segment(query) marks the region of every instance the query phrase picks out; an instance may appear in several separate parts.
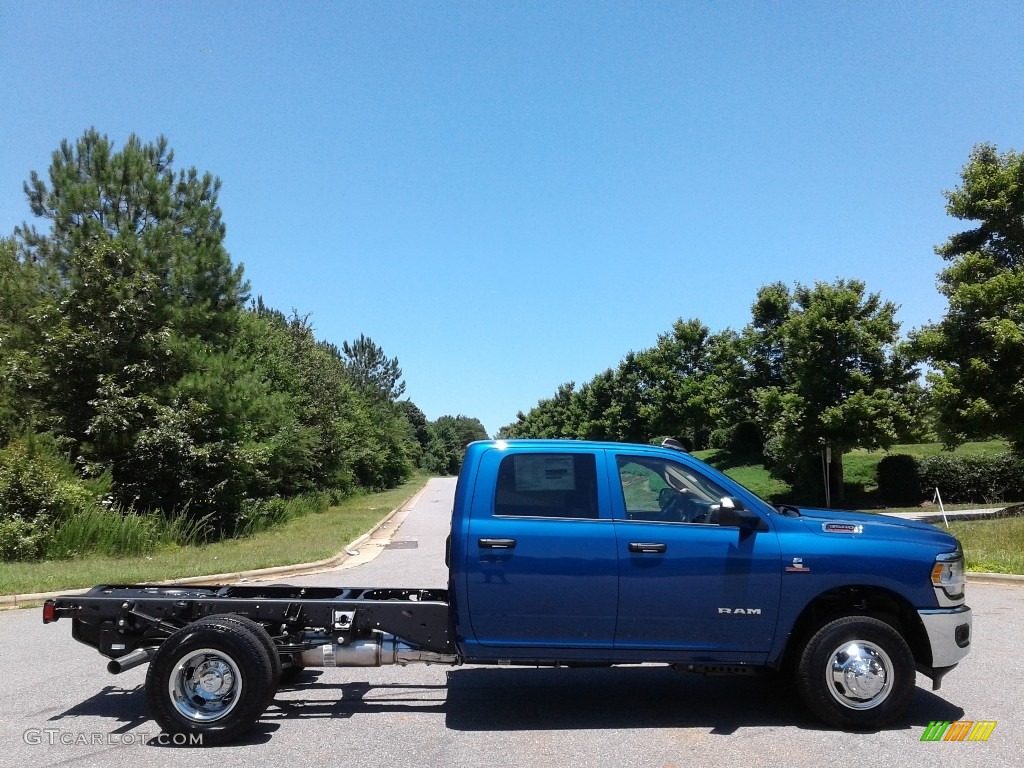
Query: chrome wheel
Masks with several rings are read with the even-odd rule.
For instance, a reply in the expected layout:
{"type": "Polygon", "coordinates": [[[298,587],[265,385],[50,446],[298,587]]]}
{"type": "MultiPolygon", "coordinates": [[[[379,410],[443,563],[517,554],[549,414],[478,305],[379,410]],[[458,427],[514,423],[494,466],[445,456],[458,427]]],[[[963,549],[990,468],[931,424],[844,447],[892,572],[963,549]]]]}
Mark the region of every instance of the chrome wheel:
{"type": "Polygon", "coordinates": [[[902,714],[908,705],[915,686],[915,659],[906,641],[893,625],[873,616],[853,615],[839,617],[825,624],[807,639],[799,658],[796,671],[797,688],[812,713],[827,723],[843,728],[866,729],[891,726],[902,714]]]}
{"type": "Polygon", "coordinates": [[[179,659],[168,681],[168,691],[173,707],[184,717],[194,722],[203,723],[213,722],[229,714],[239,702],[242,691],[242,676],[235,661],[221,651],[210,649],[198,649],[179,659]]]}
{"type": "Polygon", "coordinates": [[[274,673],[264,642],[272,643],[269,637],[261,638],[248,628],[245,622],[230,616],[211,616],[200,619],[177,630],[159,646],[147,672],[146,697],[150,712],[165,733],[201,735],[203,745],[227,743],[252,727],[264,711],[276,688],[274,673]]]}
{"type": "Polygon", "coordinates": [[[885,651],[876,644],[863,640],[853,640],[842,644],[831,653],[825,672],[826,686],[833,698],[844,707],[856,710],[864,710],[878,707],[889,695],[893,686],[894,672],[893,663],[885,651]]]}

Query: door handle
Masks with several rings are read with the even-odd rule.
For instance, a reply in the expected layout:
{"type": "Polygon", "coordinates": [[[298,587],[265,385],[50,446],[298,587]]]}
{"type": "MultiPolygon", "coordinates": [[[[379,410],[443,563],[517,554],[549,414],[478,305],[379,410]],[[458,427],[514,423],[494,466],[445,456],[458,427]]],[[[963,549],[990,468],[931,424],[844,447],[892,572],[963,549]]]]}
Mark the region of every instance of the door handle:
{"type": "Polygon", "coordinates": [[[516,540],[509,538],[481,538],[477,540],[479,548],[502,549],[514,549],[516,546],[516,540]]]}
{"type": "Polygon", "coordinates": [[[628,545],[629,552],[642,553],[662,553],[666,552],[667,548],[666,544],[654,542],[630,542],[628,545]]]}

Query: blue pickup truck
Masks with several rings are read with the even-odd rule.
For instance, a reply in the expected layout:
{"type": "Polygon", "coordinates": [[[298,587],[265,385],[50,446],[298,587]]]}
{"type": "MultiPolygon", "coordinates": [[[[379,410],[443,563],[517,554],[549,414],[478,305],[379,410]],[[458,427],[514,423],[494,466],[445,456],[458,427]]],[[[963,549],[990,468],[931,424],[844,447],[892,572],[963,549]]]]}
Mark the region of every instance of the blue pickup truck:
{"type": "Polygon", "coordinates": [[[200,737],[205,744],[228,742],[251,728],[271,701],[282,678],[295,677],[304,668],[418,663],[577,666],[658,663],[701,674],[789,674],[811,712],[833,727],[873,730],[898,720],[913,692],[917,670],[931,678],[934,687],[970,650],[972,618],[965,601],[964,556],[956,539],[932,526],[868,514],[770,505],[729,478],[682,451],[660,446],[554,440],[497,440],[470,444],[458,481],[447,548],[448,590],[270,585],[191,587],[101,585],[80,596],[63,596],[44,603],[44,622],[71,618],[73,638],[99,649],[114,674],[147,662],[146,695],[152,715],[166,732],[200,737]]]}

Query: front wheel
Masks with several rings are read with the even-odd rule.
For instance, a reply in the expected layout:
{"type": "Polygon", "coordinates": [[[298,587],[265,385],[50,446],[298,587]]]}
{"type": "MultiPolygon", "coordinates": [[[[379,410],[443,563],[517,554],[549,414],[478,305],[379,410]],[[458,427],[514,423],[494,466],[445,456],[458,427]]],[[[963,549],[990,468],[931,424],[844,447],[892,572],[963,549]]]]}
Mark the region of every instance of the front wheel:
{"type": "Polygon", "coordinates": [[[172,735],[183,734],[200,737],[203,745],[223,743],[234,739],[249,729],[264,711],[275,687],[272,667],[266,650],[249,629],[237,623],[211,618],[188,625],[174,633],[160,646],[148,670],[145,689],[150,713],[165,732],[172,735]]]}
{"type": "Polygon", "coordinates": [[[905,710],[914,689],[916,675],[913,655],[903,638],[892,626],[878,619],[864,616],[848,616],[827,623],[812,636],[802,651],[797,668],[796,681],[802,698],[813,713],[827,723],[842,728],[867,729],[880,727],[892,723],[905,710]]]}

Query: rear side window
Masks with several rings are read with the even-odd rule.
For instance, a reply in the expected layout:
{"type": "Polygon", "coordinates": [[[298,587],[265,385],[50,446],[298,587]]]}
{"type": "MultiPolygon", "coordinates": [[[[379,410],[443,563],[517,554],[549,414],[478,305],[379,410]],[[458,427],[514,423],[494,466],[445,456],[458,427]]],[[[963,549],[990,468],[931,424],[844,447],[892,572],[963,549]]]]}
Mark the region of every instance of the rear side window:
{"type": "Polygon", "coordinates": [[[512,454],[503,458],[499,467],[493,514],[500,516],[555,517],[560,518],[598,518],[596,471],[595,457],[591,454],[512,454]]]}

